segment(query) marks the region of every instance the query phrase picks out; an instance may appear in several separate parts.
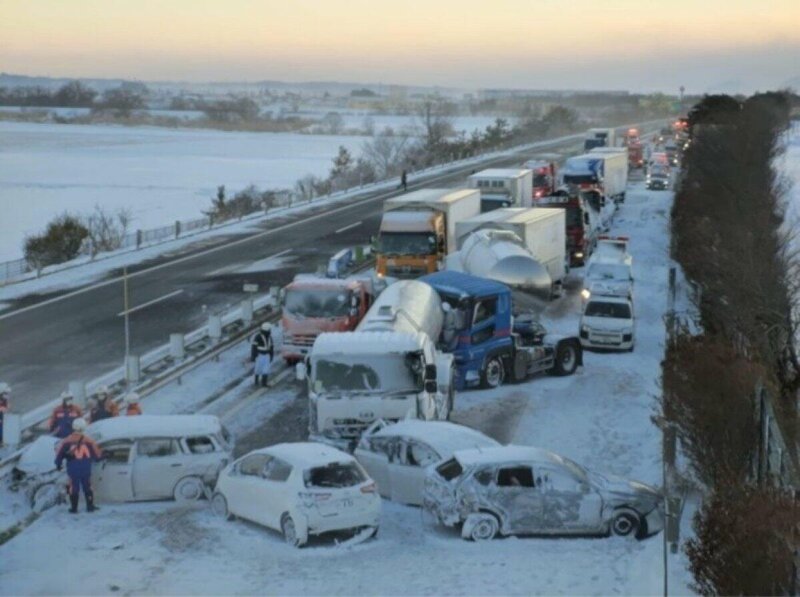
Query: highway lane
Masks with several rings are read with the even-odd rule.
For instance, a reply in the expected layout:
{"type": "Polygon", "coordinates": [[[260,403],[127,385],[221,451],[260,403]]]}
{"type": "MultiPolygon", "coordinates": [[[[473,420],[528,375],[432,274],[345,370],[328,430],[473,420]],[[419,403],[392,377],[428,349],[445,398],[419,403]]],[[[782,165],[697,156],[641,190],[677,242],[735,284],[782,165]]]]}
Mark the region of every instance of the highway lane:
{"type": "MultiPolygon", "coordinates": [[[[188,332],[203,324],[209,315],[238,304],[245,295],[242,290],[244,282],[259,284],[261,288],[288,283],[296,273],[314,271],[339,249],[364,241],[378,230],[383,200],[399,192],[379,192],[343,205],[320,205],[312,211],[263,223],[252,233],[196,243],[131,268],[129,280],[131,346],[132,354],[142,354],[167,341],[170,332],[188,332]],[[261,268],[251,266],[263,260],[261,268]]],[[[14,387],[13,406],[17,412],[24,412],[53,399],[72,380],[87,381],[120,365],[124,357],[123,290],[119,272],[114,272],[107,280],[75,291],[49,296],[28,296],[0,315],[0,380],[6,381],[14,387]]],[[[427,186],[461,186],[472,169],[493,166],[517,165],[542,148],[519,156],[494,159],[450,173],[411,183],[411,189],[427,186]]],[[[576,142],[553,144],[547,151],[572,149],[576,142]]]]}

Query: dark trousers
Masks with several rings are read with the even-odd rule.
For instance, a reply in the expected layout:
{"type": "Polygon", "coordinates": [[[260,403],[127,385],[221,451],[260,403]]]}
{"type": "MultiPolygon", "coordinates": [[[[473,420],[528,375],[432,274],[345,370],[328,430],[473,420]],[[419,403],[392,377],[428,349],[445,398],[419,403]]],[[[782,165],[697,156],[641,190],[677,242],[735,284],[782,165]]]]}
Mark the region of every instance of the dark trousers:
{"type": "Polygon", "coordinates": [[[94,507],[93,492],[91,488],[91,474],[82,474],[80,475],[69,475],[69,494],[71,510],[76,512],[78,505],[81,488],[87,505],[87,510],[92,511],[94,507]]]}

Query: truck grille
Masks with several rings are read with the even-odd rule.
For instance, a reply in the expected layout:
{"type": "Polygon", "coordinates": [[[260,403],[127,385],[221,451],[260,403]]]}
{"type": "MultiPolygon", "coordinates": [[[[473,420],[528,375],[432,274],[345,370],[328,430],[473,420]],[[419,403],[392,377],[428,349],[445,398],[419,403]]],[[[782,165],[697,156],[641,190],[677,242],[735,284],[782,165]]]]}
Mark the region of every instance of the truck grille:
{"type": "Polygon", "coordinates": [[[419,277],[427,273],[426,267],[414,266],[387,266],[387,276],[406,279],[419,277]]]}
{"type": "Polygon", "coordinates": [[[596,332],[592,331],[590,334],[590,341],[594,343],[603,344],[607,344],[611,345],[616,344],[621,344],[622,340],[622,336],[618,333],[602,332],[596,332]]]}

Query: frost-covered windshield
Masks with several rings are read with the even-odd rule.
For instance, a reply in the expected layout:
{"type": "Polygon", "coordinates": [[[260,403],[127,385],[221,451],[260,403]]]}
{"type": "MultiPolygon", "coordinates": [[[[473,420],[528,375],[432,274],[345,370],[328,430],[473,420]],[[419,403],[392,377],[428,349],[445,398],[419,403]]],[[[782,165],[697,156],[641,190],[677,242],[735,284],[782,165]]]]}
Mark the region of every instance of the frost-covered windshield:
{"type": "Polygon", "coordinates": [[[595,263],[590,266],[588,271],[586,277],[596,280],[600,279],[609,280],[628,281],[630,278],[630,274],[627,266],[614,264],[607,264],[595,263]]]}
{"type": "Polygon", "coordinates": [[[584,314],[584,316],[621,319],[631,319],[631,313],[630,306],[625,303],[616,303],[608,302],[592,301],[587,304],[584,314]]]}
{"type": "Polygon", "coordinates": [[[331,463],[325,466],[316,467],[309,470],[304,473],[304,481],[306,487],[344,488],[357,485],[367,480],[367,475],[360,465],[354,462],[348,463],[331,463]]]}
{"type": "Polygon", "coordinates": [[[380,391],[384,393],[412,393],[420,391],[422,387],[422,376],[412,373],[409,362],[403,354],[395,353],[393,354],[379,354],[359,355],[350,359],[338,359],[334,357],[317,360],[313,366],[314,384],[319,392],[369,392],[380,391]]]}
{"type": "Polygon", "coordinates": [[[426,255],[435,254],[436,250],[436,237],[432,234],[428,232],[410,233],[393,233],[385,232],[380,234],[379,243],[379,252],[384,255],[426,255]]]}
{"type": "Polygon", "coordinates": [[[349,312],[351,297],[351,292],[337,289],[326,290],[322,289],[306,290],[295,289],[287,291],[284,306],[286,312],[297,317],[308,317],[313,318],[346,316],[349,312]]]}

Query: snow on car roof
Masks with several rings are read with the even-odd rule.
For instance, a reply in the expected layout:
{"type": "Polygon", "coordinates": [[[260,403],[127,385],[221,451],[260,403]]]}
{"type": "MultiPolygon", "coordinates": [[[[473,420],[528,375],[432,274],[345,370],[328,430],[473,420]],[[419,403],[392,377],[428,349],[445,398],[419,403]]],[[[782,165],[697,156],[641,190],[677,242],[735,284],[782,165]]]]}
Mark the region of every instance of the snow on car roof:
{"type": "Polygon", "coordinates": [[[355,458],[348,454],[325,444],[312,442],[295,442],[291,443],[283,443],[270,446],[253,451],[252,453],[262,453],[277,457],[297,468],[304,469],[325,465],[336,462],[353,462],[355,458]]]}
{"type": "Polygon", "coordinates": [[[480,464],[497,464],[517,462],[532,462],[561,464],[563,460],[559,455],[543,449],[527,446],[508,445],[504,446],[456,451],[454,455],[461,464],[466,466],[480,464]]]}
{"type": "Polygon", "coordinates": [[[221,432],[221,424],[218,418],[212,415],[142,415],[133,417],[125,416],[115,417],[95,422],[89,426],[86,433],[96,441],[105,441],[117,439],[129,439],[145,437],[170,437],[178,435],[194,435],[215,434],[221,432]]]}
{"type": "Polygon", "coordinates": [[[471,448],[484,448],[501,446],[497,441],[472,428],[444,421],[404,420],[382,428],[374,433],[374,437],[387,436],[400,436],[416,440],[427,444],[437,452],[443,458],[451,456],[455,451],[471,448]]]}
{"type": "Polygon", "coordinates": [[[421,350],[425,347],[426,336],[419,332],[354,332],[322,333],[315,340],[311,354],[315,357],[322,355],[339,354],[383,354],[391,352],[405,353],[421,350]]]}

